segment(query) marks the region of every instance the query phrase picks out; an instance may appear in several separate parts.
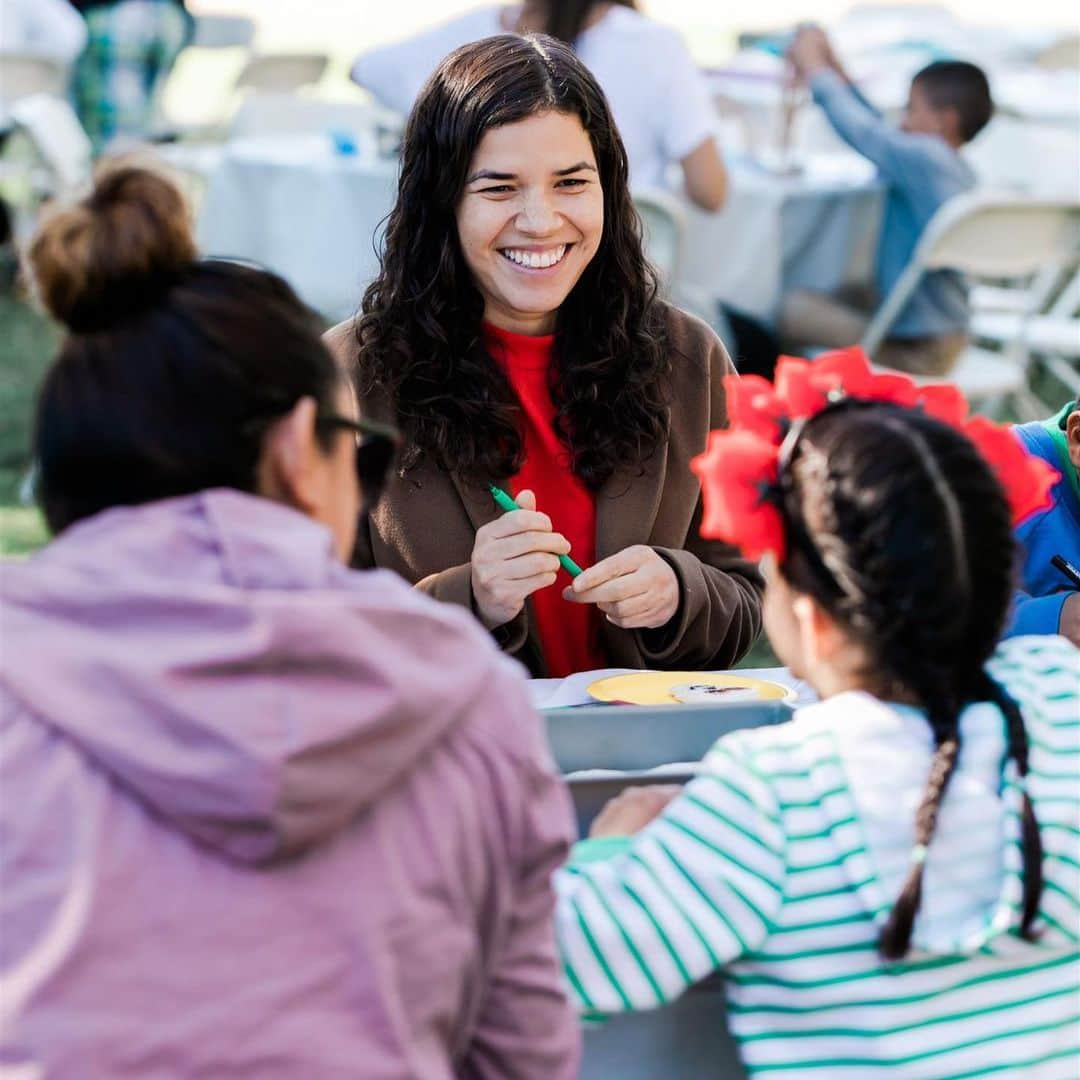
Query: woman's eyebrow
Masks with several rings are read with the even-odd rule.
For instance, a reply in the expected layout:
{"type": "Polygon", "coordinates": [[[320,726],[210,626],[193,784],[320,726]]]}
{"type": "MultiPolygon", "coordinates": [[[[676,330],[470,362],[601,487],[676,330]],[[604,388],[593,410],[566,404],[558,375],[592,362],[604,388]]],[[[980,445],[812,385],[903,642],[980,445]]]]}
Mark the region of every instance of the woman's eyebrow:
{"type": "MultiPolygon", "coordinates": [[[[484,169],[478,171],[467,178],[465,183],[470,184],[480,180],[508,181],[517,180],[517,174],[505,173],[484,169]]],[[[587,162],[581,161],[571,166],[553,171],[554,176],[562,177],[586,170],[596,173],[597,169],[587,162]]]]}
{"type": "Polygon", "coordinates": [[[580,171],[587,170],[596,173],[597,169],[584,160],[572,166],[554,171],[553,175],[563,177],[580,171]]]}
{"type": "Polygon", "coordinates": [[[501,173],[490,170],[480,170],[467,178],[466,184],[470,184],[478,180],[493,180],[504,181],[517,179],[516,174],[505,173],[501,173]]]}

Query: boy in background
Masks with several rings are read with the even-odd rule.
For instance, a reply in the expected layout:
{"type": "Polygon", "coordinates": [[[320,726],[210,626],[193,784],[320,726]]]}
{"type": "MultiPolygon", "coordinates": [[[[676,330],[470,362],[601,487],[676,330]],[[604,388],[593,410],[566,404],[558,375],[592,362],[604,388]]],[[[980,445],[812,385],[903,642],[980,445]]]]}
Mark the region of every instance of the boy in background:
{"type": "MultiPolygon", "coordinates": [[[[860,93],[838,62],[825,32],[811,25],[798,30],[787,56],[840,137],[875,165],[886,188],[884,217],[877,256],[875,297],[868,290],[832,295],[799,290],[785,299],[778,328],[786,346],[840,347],[860,341],[875,306],[887,296],[909,261],[926,225],[947,200],[975,186],[975,175],[958,150],[978,134],[992,117],[993,105],[986,76],[978,66],[962,61],[937,61],[924,68],[914,77],[900,128],[893,128],[860,93]]],[[[951,270],[935,270],[926,274],[890,329],[888,337],[873,358],[880,364],[918,374],[946,374],[967,344],[967,290],[961,275],[951,270]]]]}
{"type": "Polygon", "coordinates": [[[1041,457],[1062,473],[1061,479],[1052,491],[1053,506],[1023,522],[1016,534],[1023,551],[1021,590],[1017,594],[1012,620],[1005,636],[1029,634],[1060,634],[1080,647],[1080,587],[1050,561],[1058,554],[1074,567],[1080,567],[1080,405],[1075,399],[1049,420],[1019,425],[1013,430],[1028,452],[1041,457]]]}

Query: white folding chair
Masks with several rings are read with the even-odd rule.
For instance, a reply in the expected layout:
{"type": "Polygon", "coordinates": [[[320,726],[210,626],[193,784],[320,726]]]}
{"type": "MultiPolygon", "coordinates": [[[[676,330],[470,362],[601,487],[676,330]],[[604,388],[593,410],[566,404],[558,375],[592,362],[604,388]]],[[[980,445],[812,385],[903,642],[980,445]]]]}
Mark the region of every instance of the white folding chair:
{"type": "Polygon", "coordinates": [[[67,66],[58,59],[41,55],[12,52],[0,52],[0,94],[5,102],[11,103],[20,99],[42,93],[59,96],[64,94],[67,80],[67,66]]]}
{"type": "Polygon", "coordinates": [[[66,196],[78,191],[89,179],[91,172],[91,143],[68,101],[50,94],[37,94],[18,100],[9,111],[10,129],[0,154],[0,193],[11,214],[12,234],[17,244],[26,240],[34,228],[41,205],[50,198],[66,196]]]}
{"type": "MultiPolygon", "coordinates": [[[[1003,346],[1016,341],[1029,353],[1037,357],[1039,362],[1072,394],[1080,393],[1080,267],[1070,267],[1065,283],[1055,297],[1052,291],[1043,302],[1024,311],[985,311],[975,313],[972,322],[972,334],[976,339],[1003,346]]],[[[1060,281],[1060,273],[1054,276],[1060,281]]]]}
{"type": "Polygon", "coordinates": [[[316,85],[323,77],[329,64],[329,57],[322,53],[269,53],[251,55],[236,78],[235,89],[249,88],[264,92],[289,92],[316,85]]]}
{"type": "MultiPolygon", "coordinates": [[[[1080,243],[1080,203],[973,192],[953,199],[940,209],[925,230],[907,267],[872,319],[861,343],[872,359],[924,275],[932,270],[953,269],[972,279],[1028,279],[1043,267],[1075,261],[1080,243]]],[[[973,345],[966,349],[949,376],[972,402],[990,408],[1011,397],[1031,403],[1027,388],[1027,368],[1031,356],[1019,338],[999,352],[973,345]]]]}
{"type": "Polygon", "coordinates": [[[1009,313],[1015,315],[1026,315],[1043,311],[1061,285],[1063,277],[1072,270],[1068,267],[1047,266],[1036,272],[1029,281],[1013,285],[991,284],[974,284],[969,293],[969,306],[974,320],[986,313],[1009,313]]]}
{"type": "Polygon", "coordinates": [[[670,292],[679,275],[681,268],[688,221],[685,209],[676,196],[665,190],[654,188],[634,189],[632,195],[635,206],[642,221],[644,246],[648,258],[660,275],[666,291],[670,292]]]}
{"type": "Polygon", "coordinates": [[[642,222],[645,253],[659,275],[664,295],[682,308],[704,320],[720,333],[724,328],[719,323],[718,307],[703,293],[686,284],[682,278],[683,260],[689,220],[684,203],[670,191],[657,188],[636,188],[631,195],[642,222]]]}

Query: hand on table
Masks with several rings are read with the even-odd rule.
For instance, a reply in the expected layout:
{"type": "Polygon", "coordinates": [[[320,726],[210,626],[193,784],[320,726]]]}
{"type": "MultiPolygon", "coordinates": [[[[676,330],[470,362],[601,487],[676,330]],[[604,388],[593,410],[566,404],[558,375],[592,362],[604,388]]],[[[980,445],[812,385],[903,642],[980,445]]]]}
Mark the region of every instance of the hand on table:
{"type": "Polygon", "coordinates": [[[627,788],[607,802],[590,827],[589,837],[622,836],[634,834],[654,820],[682,790],[681,785],[650,785],[627,788]]]}
{"type": "Polygon", "coordinates": [[[1080,648],[1080,593],[1073,593],[1065,601],[1062,607],[1059,622],[1059,633],[1066,638],[1073,644],[1080,648]]]}
{"type": "Polygon", "coordinates": [[[554,583],[559,568],[558,555],[569,553],[570,545],[564,536],[552,531],[551,519],[545,514],[537,512],[534,492],[523,490],[515,497],[521,509],[504,514],[477,530],[471,557],[471,578],[476,611],[487,629],[493,629],[510,621],[521,611],[527,597],[536,591],[554,583]]]}
{"type": "Polygon", "coordinates": [[[678,610],[680,592],[678,580],[672,567],[653,549],[644,545],[634,545],[598,562],[578,576],[563,593],[564,599],[579,603],[595,603],[612,624],[624,629],[653,629],[665,625],[678,610]]]}

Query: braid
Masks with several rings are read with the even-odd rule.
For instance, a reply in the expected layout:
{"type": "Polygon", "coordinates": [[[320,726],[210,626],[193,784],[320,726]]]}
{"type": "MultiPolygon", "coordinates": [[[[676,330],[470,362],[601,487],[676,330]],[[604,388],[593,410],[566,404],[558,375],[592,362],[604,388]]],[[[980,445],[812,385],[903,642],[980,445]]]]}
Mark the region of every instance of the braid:
{"type": "Polygon", "coordinates": [[[878,946],[881,954],[888,959],[902,959],[908,952],[915,919],[920,906],[926,853],[935,833],[940,809],[947,786],[955,770],[959,755],[960,739],[957,715],[954,711],[950,719],[943,710],[927,709],[935,739],[936,747],[931,763],[929,777],[915,818],[915,844],[911,866],[903,886],[879,935],[878,946]]]}
{"type": "Polygon", "coordinates": [[[1028,754],[1029,748],[1026,728],[1019,706],[998,682],[984,672],[981,681],[983,696],[998,706],[1006,720],[1008,754],[1015,761],[1021,780],[1022,795],[1021,836],[1023,864],[1023,901],[1020,933],[1026,940],[1033,940],[1038,936],[1032,928],[1040,906],[1043,882],[1042,870],[1043,850],[1038,824],[1024,780],[1028,773],[1028,754]]]}
{"type": "MultiPolygon", "coordinates": [[[[1009,723],[1010,753],[1026,771],[1026,739],[1015,703],[1011,715],[982,668],[994,649],[1012,589],[1013,537],[1007,506],[995,478],[972,445],[961,435],[918,411],[850,400],[819,413],[788,446],[789,461],[781,463],[781,493],[791,543],[781,572],[796,588],[813,596],[862,645],[868,664],[863,676],[881,699],[916,700],[923,708],[935,742],[929,775],[915,818],[915,841],[910,869],[878,939],[882,956],[900,960],[908,951],[921,900],[926,852],[935,834],[941,807],[961,751],[960,715],[967,703],[988,698],[1001,704],[1009,723]]],[[[1035,822],[1025,801],[1025,926],[1034,918],[1040,871],[1027,865],[1039,842],[1026,839],[1035,822]]]]}

